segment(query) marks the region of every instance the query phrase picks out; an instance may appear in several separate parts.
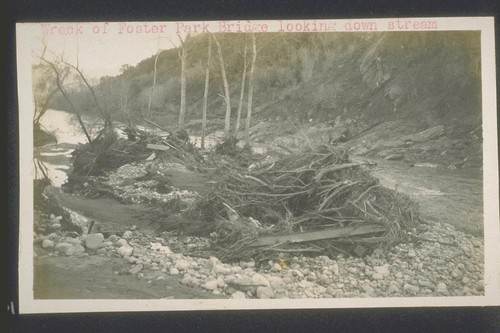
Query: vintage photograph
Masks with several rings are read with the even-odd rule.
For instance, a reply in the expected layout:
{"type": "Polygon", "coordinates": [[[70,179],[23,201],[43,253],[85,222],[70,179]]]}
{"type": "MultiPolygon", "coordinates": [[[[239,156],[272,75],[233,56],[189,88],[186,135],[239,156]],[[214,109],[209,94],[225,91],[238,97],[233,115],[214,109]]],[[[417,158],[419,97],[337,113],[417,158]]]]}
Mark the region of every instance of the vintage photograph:
{"type": "MultiPolygon", "coordinates": [[[[153,300],[158,301],[195,300],[232,307],[248,300],[279,300],[279,304],[301,300],[399,300],[415,299],[435,302],[472,299],[475,305],[488,298],[488,281],[498,283],[498,259],[498,248],[488,249],[485,234],[498,241],[498,208],[488,215],[487,197],[498,205],[497,153],[485,163],[486,150],[497,145],[486,140],[496,136],[496,114],[484,112],[496,100],[485,100],[484,35],[480,29],[444,29],[446,20],[366,20],[44,23],[22,24],[17,31],[28,40],[18,61],[27,67],[20,75],[27,75],[20,97],[21,132],[23,176],[27,188],[21,224],[22,259],[19,276],[33,287],[24,291],[32,301],[73,300],[153,300]],[[497,259],[486,261],[489,249],[497,259]]],[[[498,294],[499,285],[492,285],[490,291],[498,294]]]]}

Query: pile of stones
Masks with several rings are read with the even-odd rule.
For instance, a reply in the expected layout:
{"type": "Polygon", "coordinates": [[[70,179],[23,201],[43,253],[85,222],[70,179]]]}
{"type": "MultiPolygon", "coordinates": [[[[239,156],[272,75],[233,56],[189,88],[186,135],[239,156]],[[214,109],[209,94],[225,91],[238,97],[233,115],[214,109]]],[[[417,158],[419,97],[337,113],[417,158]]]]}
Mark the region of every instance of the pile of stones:
{"type": "MultiPolygon", "coordinates": [[[[118,275],[129,274],[148,281],[165,279],[168,275],[177,277],[182,284],[195,288],[201,288],[207,292],[230,298],[315,298],[445,296],[463,296],[484,295],[484,247],[482,239],[457,231],[450,225],[438,224],[424,225],[414,236],[418,241],[396,245],[386,251],[378,249],[365,258],[347,256],[342,254],[332,257],[323,255],[314,257],[282,255],[263,263],[257,263],[252,259],[229,263],[223,263],[215,257],[199,257],[187,255],[192,250],[209,253],[211,239],[201,237],[181,236],[163,232],[160,236],[142,233],[134,227],[120,235],[113,234],[106,237],[101,233],[83,235],[59,230],[54,226],[54,232],[47,235],[35,235],[35,245],[41,247],[48,256],[103,256],[124,258],[130,265],[127,270],[113,272],[118,275]]],[[[57,217],[53,217],[53,225],[57,224],[57,217]]]]}

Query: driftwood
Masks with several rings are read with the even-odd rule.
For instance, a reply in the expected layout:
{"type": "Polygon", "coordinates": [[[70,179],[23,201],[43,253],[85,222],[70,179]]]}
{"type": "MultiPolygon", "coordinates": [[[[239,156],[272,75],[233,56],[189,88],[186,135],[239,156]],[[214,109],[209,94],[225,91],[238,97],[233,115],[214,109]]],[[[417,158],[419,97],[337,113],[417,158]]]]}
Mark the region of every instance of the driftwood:
{"type": "Polygon", "coordinates": [[[328,229],[316,231],[298,233],[289,235],[282,235],[262,237],[250,245],[252,247],[267,246],[275,244],[290,243],[299,243],[319,240],[339,238],[382,232],[387,231],[387,228],[383,226],[374,224],[365,224],[357,226],[352,226],[341,228],[328,229]]]}
{"type": "Polygon", "coordinates": [[[149,144],[147,144],[146,148],[150,149],[155,150],[165,151],[170,149],[170,147],[165,145],[149,144]]]}
{"type": "Polygon", "coordinates": [[[267,168],[240,168],[235,162],[221,160],[210,170],[212,191],[209,196],[211,211],[219,214],[213,217],[217,222],[217,231],[220,236],[220,245],[225,248],[219,256],[223,259],[236,259],[263,251],[269,251],[269,247],[286,244],[287,251],[310,252],[310,244],[330,240],[338,244],[352,244],[353,236],[357,242],[366,244],[374,247],[381,243],[391,244],[405,238],[405,230],[409,227],[413,227],[418,220],[417,205],[405,195],[380,186],[377,179],[371,176],[367,169],[370,165],[350,160],[346,152],[330,146],[323,145],[273,159],[273,163],[267,168]],[[229,221],[224,214],[223,204],[227,204],[235,210],[241,218],[239,221],[229,221]],[[259,228],[251,223],[255,220],[259,222],[259,228]]]}

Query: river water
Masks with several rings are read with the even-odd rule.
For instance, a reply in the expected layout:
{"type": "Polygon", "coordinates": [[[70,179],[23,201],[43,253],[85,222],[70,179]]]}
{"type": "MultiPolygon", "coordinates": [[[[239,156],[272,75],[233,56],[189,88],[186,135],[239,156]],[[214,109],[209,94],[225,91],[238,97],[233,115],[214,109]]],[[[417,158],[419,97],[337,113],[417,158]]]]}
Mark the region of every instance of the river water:
{"type": "MultiPolygon", "coordinates": [[[[43,146],[35,149],[35,157],[44,163],[48,170],[48,175],[52,182],[53,186],[59,187],[67,180],[67,173],[70,169],[71,161],[70,162],[71,154],[76,146],[80,144],[85,144],[87,140],[77,120],[76,116],[68,112],[49,109],[41,120],[41,124],[44,129],[54,134],[57,139],[57,143],[43,146]]],[[[216,132],[205,137],[205,149],[212,149],[223,140],[223,132],[216,132]]],[[[139,130],[144,130],[156,135],[168,137],[168,133],[160,129],[148,127],[138,126],[139,130]]],[[[199,148],[201,147],[201,136],[191,135],[190,140],[192,144],[199,148]]],[[[254,153],[262,154],[266,152],[266,147],[262,146],[252,146],[254,153]]],[[[95,118],[83,117],[86,124],[96,123],[95,118]]],[[[125,124],[115,122],[115,125],[120,128],[126,128],[125,124]]],[[[122,131],[116,130],[116,134],[126,137],[122,131]]],[[[97,128],[101,128],[102,126],[89,126],[88,129],[97,128]]],[[[243,142],[239,142],[239,146],[243,146],[243,142]]],[[[91,132],[92,136],[98,134],[91,132]]]]}
{"type": "MultiPolygon", "coordinates": [[[[441,168],[423,167],[412,167],[402,162],[397,161],[375,160],[362,157],[352,157],[357,160],[368,160],[377,164],[371,172],[380,182],[384,186],[406,194],[410,196],[419,203],[421,216],[429,221],[443,222],[451,224],[461,230],[478,234],[483,232],[483,194],[482,173],[481,169],[466,169],[450,170],[441,168]]],[[[57,140],[57,144],[48,145],[35,149],[35,157],[44,162],[53,185],[57,187],[61,186],[67,179],[67,173],[71,167],[71,153],[76,145],[85,143],[86,139],[77,122],[74,115],[63,111],[49,110],[42,119],[42,124],[45,129],[55,134],[57,140]]],[[[215,146],[220,140],[219,136],[213,135],[208,137],[205,143],[207,149],[215,146]]],[[[201,141],[199,137],[194,136],[190,138],[195,145],[199,146],[201,141]]],[[[265,147],[255,147],[255,151],[259,153],[265,153],[265,147]]],[[[155,133],[161,135],[161,131],[155,129],[155,133]]]]}

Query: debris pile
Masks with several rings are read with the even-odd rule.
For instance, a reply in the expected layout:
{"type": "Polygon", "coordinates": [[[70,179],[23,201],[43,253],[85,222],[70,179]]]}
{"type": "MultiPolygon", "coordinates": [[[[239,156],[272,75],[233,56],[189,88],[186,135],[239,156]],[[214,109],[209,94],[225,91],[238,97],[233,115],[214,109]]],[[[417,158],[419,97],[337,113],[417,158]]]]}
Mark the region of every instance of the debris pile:
{"type": "Polygon", "coordinates": [[[78,147],[73,153],[73,172],[69,175],[67,183],[62,186],[65,191],[71,193],[79,193],[88,197],[111,196],[125,203],[163,203],[176,199],[188,197],[192,201],[195,195],[171,186],[168,172],[172,167],[186,169],[185,165],[189,165],[202,158],[189,141],[189,136],[183,131],[171,133],[166,131],[164,135],[157,135],[134,128],[126,128],[123,132],[127,135],[127,139],[112,135],[78,147]]]}
{"type": "Polygon", "coordinates": [[[107,171],[113,170],[123,165],[136,161],[142,161],[149,157],[153,151],[163,151],[172,150],[172,154],[182,158],[195,153],[194,147],[189,141],[189,137],[185,131],[171,132],[165,131],[164,135],[157,135],[135,128],[128,127],[122,130],[126,134],[127,139],[121,138],[117,132],[113,132],[95,139],[91,144],[89,143],[77,147],[73,153],[73,174],[80,175],[101,175],[107,171]]]}
{"type": "Polygon", "coordinates": [[[406,230],[418,222],[418,206],[404,195],[380,186],[377,179],[369,175],[366,163],[352,162],[345,151],[328,145],[319,145],[278,159],[268,160],[257,167],[247,169],[223,163],[219,166],[225,172],[213,172],[212,191],[209,196],[214,212],[218,212],[216,230],[220,247],[219,255],[222,260],[234,260],[259,255],[263,256],[287,252],[315,252],[326,253],[343,251],[363,256],[368,249],[384,244],[397,243],[406,237],[406,230]]]}

